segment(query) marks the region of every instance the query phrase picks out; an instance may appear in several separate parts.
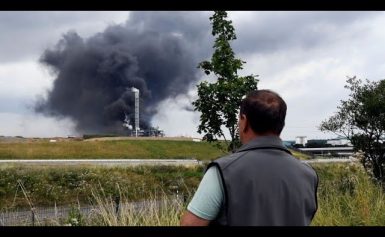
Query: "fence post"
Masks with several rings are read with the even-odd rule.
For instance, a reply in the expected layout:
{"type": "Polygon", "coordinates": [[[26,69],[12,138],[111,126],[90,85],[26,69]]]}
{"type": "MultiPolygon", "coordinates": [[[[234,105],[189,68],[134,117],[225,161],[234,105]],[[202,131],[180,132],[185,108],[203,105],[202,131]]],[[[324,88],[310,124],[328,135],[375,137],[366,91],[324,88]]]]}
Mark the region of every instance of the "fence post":
{"type": "Polygon", "coordinates": [[[31,215],[32,221],[32,226],[35,226],[35,209],[33,208],[31,208],[31,212],[32,216],[31,215]]]}
{"type": "Polygon", "coordinates": [[[120,206],[120,197],[118,194],[115,198],[115,213],[118,217],[118,214],[120,206]]]}

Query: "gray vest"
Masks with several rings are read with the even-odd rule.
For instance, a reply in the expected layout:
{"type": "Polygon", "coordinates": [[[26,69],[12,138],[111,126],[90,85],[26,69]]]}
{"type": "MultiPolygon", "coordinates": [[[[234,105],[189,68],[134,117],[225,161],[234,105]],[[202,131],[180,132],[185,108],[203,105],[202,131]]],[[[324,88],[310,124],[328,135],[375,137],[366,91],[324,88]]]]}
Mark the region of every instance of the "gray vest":
{"type": "Polygon", "coordinates": [[[208,168],[215,164],[219,169],[225,190],[224,204],[218,216],[211,224],[238,226],[306,226],[310,224],[317,210],[317,197],[318,177],[313,168],[294,158],[283,144],[281,138],[274,136],[264,136],[255,139],[244,145],[234,153],[216,160],[209,164],[208,168]]]}

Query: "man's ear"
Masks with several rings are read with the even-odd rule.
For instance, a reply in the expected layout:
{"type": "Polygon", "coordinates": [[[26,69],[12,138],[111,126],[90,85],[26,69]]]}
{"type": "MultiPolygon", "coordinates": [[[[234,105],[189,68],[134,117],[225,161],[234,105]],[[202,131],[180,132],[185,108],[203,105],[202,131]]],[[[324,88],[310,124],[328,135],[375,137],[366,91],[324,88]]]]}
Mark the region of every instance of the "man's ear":
{"type": "Polygon", "coordinates": [[[243,127],[243,131],[241,132],[246,133],[248,131],[249,127],[248,121],[246,116],[245,114],[241,114],[241,118],[243,121],[244,126],[243,127]]]}

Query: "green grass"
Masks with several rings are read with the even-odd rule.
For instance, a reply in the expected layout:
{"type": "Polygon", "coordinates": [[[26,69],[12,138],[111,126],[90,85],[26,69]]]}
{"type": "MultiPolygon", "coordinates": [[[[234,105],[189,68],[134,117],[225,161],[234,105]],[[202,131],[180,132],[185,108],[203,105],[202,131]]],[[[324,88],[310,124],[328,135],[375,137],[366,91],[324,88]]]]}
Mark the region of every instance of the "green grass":
{"type": "MultiPolygon", "coordinates": [[[[217,148],[212,144],[205,142],[181,141],[153,140],[125,140],[103,141],[60,141],[55,143],[51,143],[47,140],[40,140],[28,142],[0,143],[0,159],[179,159],[192,158],[209,161],[214,160],[226,154],[226,153],[217,148]]],[[[296,151],[292,151],[293,155],[300,159],[309,159],[308,155],[296,151]]]]}
{"type": "Polygon", "coordinates": [[[159,166],[121,167],[99,167],[91,166],[69,167],[43,167],[9,166],[0,168],[0,209],[14,209],[31,206],[27,199],[35,206],[42,206],[67,205],[77,203],[88,205],[93,195],[91,190],[97,190],[96,193],[102,193],[108,196],[115,196],[122,191],[126,194],[126,198],[131,201],[147,199],[150,194],[155,194],[161,190],[162,192],[175,193],[175,187],[178,187],[178,191],[187,195],[197,186],[203,174],[203,167],[199,166],[195,167],[159,166]],[[24,194],[20,184],[21,184],[25,190],[26,194],[24,194]]]}
{"type": "Polygon", "coordinates": [[[311,225],[320,226],[380,226],[385,225],[385,197],[384,190],[379,186],[373,183],[360,164],[319,164],[314,166],[320,178],[318,193],[318,200],[319,208],[311,225]]]}
{"type": "MultiPolygon", "coordinates": [[[[97,204],[100,213],[83,224],[88,225],[177,225],[183,208],[171,206],[167,212],[151,208],[144,210],[142,215],[136,219],[131,209],[127,209],[125,217],[116,218],[111,211],[107,210],[103,202],[110,202],[114,196],[123,194],[125,201],[148,200],[151,205],[153,197],[165,197],[174,193],[177,186],[180,193],[186,194],[191,198],[203,175],[204,167],[145,166],[135,167],[57,166],[37,166],[1,165],[0,170],[0,209],[8,211],[24,207],[30,207],[27,197],[34,206],[73,205],[77,203],[81,205],[97,204]],[[21,188],[21,183],[25,189],[25,194],[21,188]]],[[[37,141],[26,143],[0,143],[0,159],[67,159],[76,158],[80,159],[111,158],[137,159],[156,158],[164,159],[177,158],[195,158],[204,161],[205,166],[208,162],[226,154],[207,142],[140,140],[115,140],[113,141],[67,141],[52,143],[45,141],[37,141]]],[[[385,195],[382,189],[374,184],[359,164],[312,164],[320,178],[318,197],[319,208],[312,225],[318,226],[353,225],[385,225],[385,195]]],[[[292,150],[294,156],[300,159],[310,159],[308,155],[292,150]]]]}
{"type": "Polygon", "coordinates": [[[120,198],[124,204],[121,205],[118,213],[116,213],[114,200],[108,197],[101,195],[93,195],[96,205],[96,207],[92,215],[87,218],[81,215],[76,218],[83,221],[82,225],[91,226],[166,226],[179,226],[181,216],[186,209],[187,203],[180,199],[176,199],[175,196],[161,192],[160,194],[154,195],[149,195],[143,206],[138,209],[133,204],[127,203],[127,199],[124,194],[121,193],[120,198]]]}
{"type": "Polygon", "coordinates": [[[225,154],[208,142],[178,141],[152,140],[117,140],[115,141],[65,141],[53,143],[46,141],[38,141],[26,143],[0,143],[0,159],[99,159],[103,158],[107,159],[111,158],[120,159],[166,159],[189,158],[194,158],[200,160],[213,160],[225,154]]]}
{"type": "MultiPolygon", "coordinates": [[[[311,224],[313,226],[381,226],[385,225],[385,194],[381,187],[374,184],[370,179],[360,164],[354,163],[340,163],[338,164],[317,164],[313,166],[318,173],[320,180],[318,191],[318,210],[311,224]]],[[[164,204],[168,206],[163,213],[153,205],[155,199],[150,199],[147,207],[139,212],[137,217],[132,211],[124,211],[119,218],[113,213],[112,205],[110,205],[109,212],[104,203],[108,203],[108,199],[99,199],[99,204],[97,209],[100,214],[93,219],[88,221],[85,225],[157,225],[161,226],[174,225],[178,225],[182,214],[185,210],[187,203],[183,203],[175,206],[170,202],[164,204]]]]}
{"type": "MultiPolygon", "coordinates": [[[[48,207],[67,205],[96,205],[95,215],[82,220],[84,225],[177,225],[186,205],[191,198],[203,175],[204,167],[148,166],[117,168],[87,166],[77,167],[41,167],[10,166],[0,168],[0,206],[2,210],[10,211],[23,207],[29,207],[28,198],[34,206],[50,206],[48,207]],[[113,198],[119,194],[123,202],[142,200],[147,200],[148,205],[139,212],[134,212],[132,207],[125,207],[118,218],[114,213],[113,198]],[[154,203],[158,200],[175,195],[175,187],[178,187],[179,193],[187,196],[187,202],[176,206],[169,200],[164,203],[164,208],[156,208],[154,203]],[[21,190],[19,182],[23,184],[26,194],[21,190]]],[[[318,210],[312,223],[313,226],[369,226],[373,225],[380,226],[385,225],[385,194],[382,188],[373,183],[360,164],[352,163],[312,164],[319,176],[320,180],[318,191],[318,210]]]]}
{"type": "Polygon", "coordinates": [[[311,156],[305,153],[298,151],[289,149],[293,155],[295,157],[301,160],[306,160],[311,159],[311,156]]]}

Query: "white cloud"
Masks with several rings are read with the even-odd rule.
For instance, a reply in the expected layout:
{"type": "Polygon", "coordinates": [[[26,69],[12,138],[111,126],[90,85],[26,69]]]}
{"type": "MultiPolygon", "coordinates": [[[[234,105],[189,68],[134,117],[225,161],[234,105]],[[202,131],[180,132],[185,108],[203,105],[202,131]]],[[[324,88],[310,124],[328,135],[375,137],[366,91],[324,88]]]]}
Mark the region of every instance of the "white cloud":
{"type": "Polygon", "coordinates": [[[336,111],[340,101],[348,98],[349,91],[345,87],[347,76],[355,76],[372,80],[380,80],[385,68],[385,63],[380,59],[385,52],[385,48],[379,47],[379,43],[384,41],[384,33],[377,28],[385,22],[385,17],[383,13],[377,17],[355,22],[346,29],[331,26],[323,31],[338,32],[335,36],[327,35],[329,44],[311,48],[291,47],[260,54],[252,50],[240,56],[247,61],[243,74],[259,74],[261,79],[259,88],[271,89],[279,93],[286,100],[288,107],[286,126],[282,134],[283,139],[293,139],[297,136],[304,135],[310,138],[329,138],[335,135],[322,133],[318,129],[319,124],[330,116],[336,111]]]}
{"type": "Polygon", "coordinates": [[[197,132],[197,128],[199,123],[199,118],[200,114],[196,112],[190,110],[192,107],[191,103],[196,96],[196,90],[190,90],[188,94],[184,95],[180,95],[174,98],[167,99],[159,104],[157,108],[158,113],[153,117],[152,122],[153,126],[159,126],[160,129],[164,130],[167,136],[180,136],[201,138],[203,136],[197,132]]]}
{"type": "Polygon", "coordinates": [[[31,114],[9,113],[0,113],[0,124],[3,126],[0,126],[0,135],[7,136],[39,137],[60,137],[73,136],[77,135],[74,129],[74,125],[72,121],[68,119],[64,119],[58,120],[53,118],[49,118],[39,115],[31,114]]]}
{"type": "Polygon", "coordinates": [[[50,88],[52,84],[52,79],[46,70],[40,65],[36,62],[32,61],[21,61],[17,62],[13,62],[4,64],[0,64],[0,93],[3,97],[7,97],[11,98],[17,96],[17,97],[30,98],[34,97],[37,93],[41,93],[46,89],[50,88]]]}

